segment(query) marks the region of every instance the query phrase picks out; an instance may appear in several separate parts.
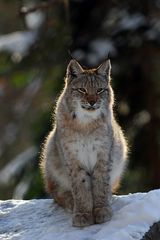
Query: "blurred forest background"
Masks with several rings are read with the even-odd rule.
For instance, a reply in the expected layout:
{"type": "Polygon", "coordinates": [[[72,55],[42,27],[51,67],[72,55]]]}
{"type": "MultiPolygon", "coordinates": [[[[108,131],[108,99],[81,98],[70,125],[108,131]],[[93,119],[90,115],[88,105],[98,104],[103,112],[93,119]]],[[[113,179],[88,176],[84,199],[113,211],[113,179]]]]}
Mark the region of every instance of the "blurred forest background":
{"type": "Polygon", "coordinates": [[[43,186],[38,166],[40,147],[51,126],[51,114],[57,97],[62,88],[66,67],[70,59],[68,51],[85,67],[95,67],[103,61],[109,53],[112,64],[112,83],[116,97],[115,113],[118,121],[124,130],[129,142],[130,150],[128,170],[125,174],[119,193],[124,194],[131,192],[146,191],[160,187],[160,0],[90,0],[54,0],[46,1],[34,0],[30,1],[14,0],[0,0],[0,110],[0,199],[6,199],[10,198],[23,199],[46,197],[43,186]]]}

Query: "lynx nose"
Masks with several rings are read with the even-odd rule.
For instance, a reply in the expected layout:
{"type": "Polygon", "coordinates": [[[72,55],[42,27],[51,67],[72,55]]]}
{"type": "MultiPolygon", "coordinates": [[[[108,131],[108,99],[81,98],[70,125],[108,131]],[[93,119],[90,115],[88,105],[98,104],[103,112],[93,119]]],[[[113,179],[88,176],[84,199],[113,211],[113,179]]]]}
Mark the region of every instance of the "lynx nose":
{"type": "Polygon", "coordinates": [[[95,100],[92,100],[90,101],[89,102],[92,107],[96,102],[95,100]]]}

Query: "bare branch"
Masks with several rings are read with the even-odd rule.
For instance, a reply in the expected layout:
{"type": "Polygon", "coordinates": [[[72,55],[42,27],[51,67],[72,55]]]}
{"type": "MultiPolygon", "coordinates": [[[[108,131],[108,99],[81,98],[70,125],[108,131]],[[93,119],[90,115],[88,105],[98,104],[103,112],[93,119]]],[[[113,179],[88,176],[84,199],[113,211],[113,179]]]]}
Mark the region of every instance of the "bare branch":
{"type": "Polygon", "coordinates": [[[22,7],[19,12],[19,15],[22,16],[23,16],[30,13],[40,10],[46,10],[52,6],[53,5],[57,3],[58,2],[60,1],[57,0],[51,0],[47,2],[43,2],[32,7],[22,7]]]}

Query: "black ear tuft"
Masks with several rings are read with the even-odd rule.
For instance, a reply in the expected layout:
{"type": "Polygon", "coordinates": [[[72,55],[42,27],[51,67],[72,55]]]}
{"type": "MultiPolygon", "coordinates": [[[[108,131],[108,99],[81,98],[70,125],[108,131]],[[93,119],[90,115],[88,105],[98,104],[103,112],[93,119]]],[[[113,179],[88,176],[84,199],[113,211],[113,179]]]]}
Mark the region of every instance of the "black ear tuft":
{"type": "Polygon", "coordinates": [[[84,70],[83,69],[79,63],[74,59],[72,59],[69,63],[67,67],[67,75],[71,75],[71,76],[75,77],[82,73],[83,73],[84,70]]]}
{"type": "Polygon", "coordinates": [[[109,77],[110,75],[111,67],[111,63],[109,59],[108,59],[102,63],[96,70],[97,74],[104,76],[105,76],[109,77]]]}

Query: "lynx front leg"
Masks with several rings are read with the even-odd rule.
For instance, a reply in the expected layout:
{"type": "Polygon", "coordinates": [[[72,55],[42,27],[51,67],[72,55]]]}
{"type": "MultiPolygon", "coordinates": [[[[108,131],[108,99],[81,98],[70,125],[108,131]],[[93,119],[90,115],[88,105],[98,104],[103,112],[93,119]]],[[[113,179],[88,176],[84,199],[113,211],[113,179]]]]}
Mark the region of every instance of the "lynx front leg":
{"type": "Polygon", "coordinates": [[[107,163],[105,160],[101,159],[100,159],[95,167],[92,177],[93,195],[93,212],[95,223],[102,223],[110,220],[112,216],[112,212],[110,204],[110,200],[112,195],[111,190],[109,172],[109,167],[107,167],[107,163]]]}
{"type": "Polygon", "coordinates": [[[87,172],[79,167],[78,165],[76,168],[74,164],[74,168],[70,168],[70,173],[72,188],[72,192],[74,201],[73,218],[73,226],[83,227],[86,226],[93,224],[93,215],[92,217],[93,202],[91,188],[90,176],[86,173],[87,172]]]}

